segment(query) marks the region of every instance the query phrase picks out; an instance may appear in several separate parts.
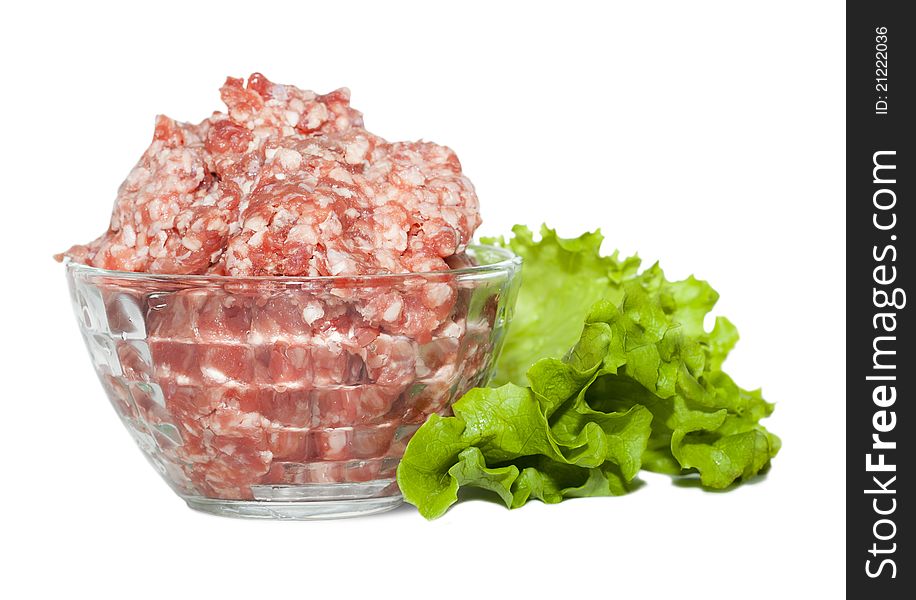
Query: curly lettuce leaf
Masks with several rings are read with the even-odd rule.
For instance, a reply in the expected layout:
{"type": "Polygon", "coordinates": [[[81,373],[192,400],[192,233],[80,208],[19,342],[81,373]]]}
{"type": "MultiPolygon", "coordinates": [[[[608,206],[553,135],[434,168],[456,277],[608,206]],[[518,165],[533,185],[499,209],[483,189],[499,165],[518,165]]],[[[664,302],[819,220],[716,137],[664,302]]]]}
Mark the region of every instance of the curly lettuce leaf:
{"type": "Polygon", "coordinates": [[[499,388],[475,388],[453,405],[454,417],[431,416],[412,438],[398,469],[398,482],[404,495],[427,518],[436,518],[457,500],[459,487],[472,486],[496,492],[509,508],[521,506],[532,496],[551,503],[573,496],[622,493],[640,469],[640,457],[649,438],[651,415],[644,407],[634,406],[620,412],[589,419],[573,412],[550,416],[551,403],[528,388],[507,384],[499,388]]]}
{"type": "Polygon", "coordinates": [[[574,239],[559,238],[554,230],[542,226],[539,241],[535,241],[533,232],[523,225],[513,227],[514,237],[509,240],[490,238],[482,242],[504,245],[523,259],[522,285],[517,298],[514,316],[494,374],[494,386],[509,382],[526,385],[525,374],[531,365],[542,357],[561,356],[578,340],[584,318],[595,300],[606,299],[615,302],[621,298],[620,283],[636,274],[641,260],[636,256],[620,259],[617,252],[605,257],[600,255],[600,247],[604,238],[599,231],[584,234],[574,239]]]}
{"type": "MultiPolygon", "coordinates": [[[[765,469],[780,447],[780,440],[758,423],[771,413],[774,406],[764,401],[759,391],[751,392],[741,389],[719,367],[724,358],[723,349],[736,339],[729,329],[726,343],[711,343],[709,339],[726,329],[693,335],[671,317],[679,313],[676,306],[666,304],[661,293],[648,294],[638,281],[625,283],[625,298],[619,308],[599,301],[586,320],[586,327],[605,324],[614,330],[614,337],[623,340],[624,357],[615,356],[620,348],[609,349],[608,357],[618,368],[596,379],[585,393],[587,401],[599,411],[618,411],[637,406],[645,407],[653,414],[651,439],[644,460],[644,468],[671,474],[697,472],[704,487],[726,489],[737,480],[749,478],[765,469]],[[669,328],[658,328],[657,324],[663,313],[667,316],[669,328]]],[[[546,360],[532,367],[533,372],[546,360]]]]}
{"type": "Polygon", "coordinates": [[[742,389],[720,368],[738,339],[737,329],[721,316],[710,333],[702,325],[719,296],[706,282],[692,278],[670,283],[657,264],[637,274],[638,259],[600,258],[600,234],[587,234],[575,240],[563,240],[544,227],[541,242],[534,242],[529,230],[517,227],[510,245],[526,259],[520,298],[527,298],[520,328],[514,321],[507,342],[515,345],[507,365],[501,360],[503,375],[515,383],[471,390],[453,406],[455,417],[432,416],[411,439],[397,474],[403,494],[427,518],[439,517],[457,500],[460,487],[477,487],[494,493],[511,509],[535,498],[550,503],[577,496],[618,495],[628,492],[640,468],[675,475],[697,473],[703,487],[723,489],[766,470],[781,446],[779,439],[758,423],[774,410],[758,392],[742,389]],[[566,305],[556,302],[558,281],[577,290],[568,310],[578,316],[576,323],[555,314],[565,312],[566,305]],[[560,347],[563,336],[552,327],[571,327],[576,333],[570,344],[560,347]],[[543,340],[535,339],[539,327],[549,327],[543,340]],[[521,376],[517,372],[525,360],[530,368],[521,376]]]}

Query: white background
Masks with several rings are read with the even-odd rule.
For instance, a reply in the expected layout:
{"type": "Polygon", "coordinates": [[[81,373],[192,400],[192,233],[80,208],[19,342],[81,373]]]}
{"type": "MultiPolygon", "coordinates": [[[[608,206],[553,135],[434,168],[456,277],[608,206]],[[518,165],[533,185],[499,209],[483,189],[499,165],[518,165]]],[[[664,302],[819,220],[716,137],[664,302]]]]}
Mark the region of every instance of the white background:
{"type": "Polygon", "coordinates": [[[6,3],[2,16],[2,196],[3,319],[2,534],[2,597],[173,597],[473,597],[619,597],[627,592],[645,597],[838,597],[844,587],[845,325],[845,17],[841,3],[604,3],[501,6],[466,2],[405,4],[221,2],[205,8],[185,2],[86,4],[6,3]],[[644,488],[627,497],[574,500],[552,507],[535,502],[514,512],[481,500],[458,505],[438,521],[427,523],[410,506],[376,517],[330,522],[283,523],[228,520],[191,512],[158,478],[119,423],[93,374],[69,306],[63,271],[50,256],[105,229],[116,188],[150,140],[155,113],[196,122],[221,107],[217,90],[226,75],[244,76],[258,69],[274,80],[324,92],[348,85],[369,129],[389,139],[429,139],[454,148],[482,198],[485,234],[505,233],[513,223],[551,223],[569,236],[600,226],[613,247],[661,262],[671,277],[696,276],[710,280],[723,296],[718,310],[736,322],[743,337],[727,366],[742,386],[761,387],[778,408],[768,424],[785,442],[766,480],[723,494],[676,487],[666,477],[646,475],[644,488]]]}

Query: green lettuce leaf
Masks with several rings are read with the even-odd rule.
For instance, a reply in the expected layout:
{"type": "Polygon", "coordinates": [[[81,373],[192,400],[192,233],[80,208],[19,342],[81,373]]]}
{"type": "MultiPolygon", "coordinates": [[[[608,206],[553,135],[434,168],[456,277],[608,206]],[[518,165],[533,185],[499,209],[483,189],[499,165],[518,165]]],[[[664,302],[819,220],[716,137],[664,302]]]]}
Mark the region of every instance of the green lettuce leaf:
{"type": "Polygon", "coordinates": [[[657,264],[637,274],[638,260],[599,256],[600,233],[588,234],[574,240],[564,240],[545,227],[538,243],[526,228],[515,228],[516,238],[506,244],[524,256],[524,279],[518,300],[525,298],[525,308],[519,306],[506,343],[515,351],[499,367],[511,382],[495,388],[474,388],[453,405],[454,417],[433,416],[414,434],[397,472],[402,494],[428,518],[440,517],[457,500],[460,487],[477,487],[494,493],[511,509],[534,497],[550,504],[571,497],[627,494],[640,468],[675,475],[697,473],[702,486],[721,490],[766,470],[781,446],[779,439],[758,423],[774,410],[758,392],[742,389],[720,368],[739,337],[736,329],[726,318],[718,318],[712,331],[706,333],[703,323],[719,296],[706,282],[692,278],[670,283],[657,264]],[[558,315],[568,309],[557,298],[567,298],[577,321],[558,315]],[[568,332],[554,331],[555,326],[575,329],[575,336],[567,343],[568,332]],[[561,295],[559,284],[569,285],[576,293],[561,295]],[[527,362],[527,371],[519,376],[522,362],[527,362]]]}
{"type": "Polygon", "coordinates": [[[649,438],[651,415],[643,406],[633,406],[621,412],[595,419],[583,418],[574,411],[552,416],[550,402],[528,388],[507,384],[499,388],[474,388],[453,405],[454,417],[431,416],[412,438],[398,469],[398,481],[403,493],[428,518],[439,517],[456,500],[460,486],[473,486],[496,492],[510,508],[523,504],[532,496],[551,503],[575,495],[621,492],[640,469],[640,457],[649,438]]]}
{"type": "Polygon", "coordinates": [[[619,260],[617,251],[608,257],[601,257],[600,247],[604,238],[598,230],[573,239],[559,238],[555,231],[542,225],[540,241],[535,241],[533,233],[526,226],[518,225],[513,228],[514,237],[508,241],[492,238],[481,241],[505,246],[523,259],[522,285],[519,291],[514,316],[494,374],[494,386],[509,382],[526,385],[525,374],[531,365],[542,357],[561,356],[578,340],[584,318],[595,300],[605,299],[615,302],[621,298],[620,282],[635,275],[640,263],[636,256],[619,260]]]}

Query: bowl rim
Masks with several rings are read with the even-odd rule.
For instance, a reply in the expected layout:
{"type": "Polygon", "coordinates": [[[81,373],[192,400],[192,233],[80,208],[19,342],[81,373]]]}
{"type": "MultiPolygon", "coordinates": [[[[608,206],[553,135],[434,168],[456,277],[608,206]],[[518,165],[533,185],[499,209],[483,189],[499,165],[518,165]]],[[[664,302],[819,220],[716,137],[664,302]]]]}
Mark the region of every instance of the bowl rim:
{"type": "Polygon", "coordinates": [[[66,268],[72,274],[82,274],[91,276],[128,280],[209,283],[223,284],[242,281],[288,283],[309,282],[323,283],[344,282],[351,284],[355,282],[380,280],[387,281],[417,278],[440,278],[444,276],[464,276],[491,275],[495,273],[505,273],[516,270],[522,264],[522,258],[506,248],[487,244],[468,244],[466,250],[485,250],[501,256],[501,260],[492,263],[437,271],[369,274],[357,275],[297,276],[276,275],[270,276],[240,276],[205,274],[175,274],[140,272],[105,269],[84,264],[67,257],[62,260],[66,268]]]}

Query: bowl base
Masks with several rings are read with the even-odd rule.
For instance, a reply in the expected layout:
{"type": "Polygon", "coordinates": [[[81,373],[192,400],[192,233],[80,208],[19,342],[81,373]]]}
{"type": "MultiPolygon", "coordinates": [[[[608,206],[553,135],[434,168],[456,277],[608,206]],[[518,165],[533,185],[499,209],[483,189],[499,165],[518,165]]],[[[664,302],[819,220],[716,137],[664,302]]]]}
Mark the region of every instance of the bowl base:
{"type": "Polygon", "coordinates": [[[238,518],[285,520],[322,520],[362,516],[380,513],[395,509],[403,503],[402,495],[398,494],[392,496],[358,499],[292,501],[238,500],[225,500],[186,495],[184,499],[191,509],[215,515],[238,518]]]}

